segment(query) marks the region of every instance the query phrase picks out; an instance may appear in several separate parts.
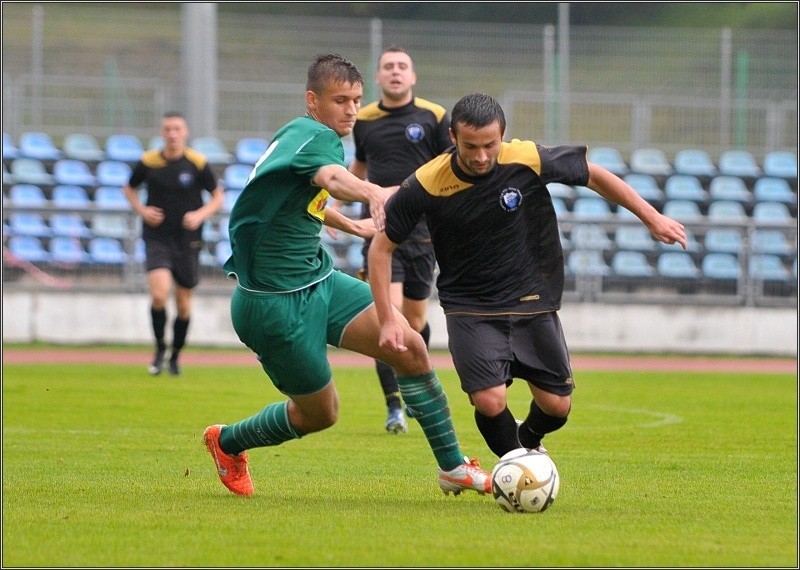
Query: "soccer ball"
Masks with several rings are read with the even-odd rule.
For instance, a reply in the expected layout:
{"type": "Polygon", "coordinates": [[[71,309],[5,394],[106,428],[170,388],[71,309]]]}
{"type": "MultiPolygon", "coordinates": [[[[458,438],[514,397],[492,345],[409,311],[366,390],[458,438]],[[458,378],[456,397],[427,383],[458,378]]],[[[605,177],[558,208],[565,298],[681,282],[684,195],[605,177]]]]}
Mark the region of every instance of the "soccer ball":
{"type": "Polygon", "coordinates": [[[492,493],[499,506],[509,513],[532,513],[545,511],[554,502],[560,487],[560,477],[555,464],[547,454],[534,450],[520,448],[511,451],[502,456],[492,471],[492,493]]]}

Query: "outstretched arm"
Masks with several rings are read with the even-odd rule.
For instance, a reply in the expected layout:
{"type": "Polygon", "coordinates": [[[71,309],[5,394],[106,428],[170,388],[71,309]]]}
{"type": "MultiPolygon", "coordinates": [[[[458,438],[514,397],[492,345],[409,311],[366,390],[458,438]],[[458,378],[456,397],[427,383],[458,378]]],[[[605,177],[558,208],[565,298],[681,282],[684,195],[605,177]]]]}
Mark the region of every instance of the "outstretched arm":
{"type": "Polygon", "coordinates": [[[393,306],[390,293],[392,254],[397,245],[390,240],[383,231],[375,234],[368,252],[369,282],[381,327],[379,346],[385,350],[401,352],[406,350],[403,324],[395,318],[400,315],[393,306]]]}
{"type": "Polygon", "coordinates": [[[385,188],[361,179],[356,176],[340,165],[328,165],[319,169],[313,180],[316,185],[327,190],[335,199],[346,201],[357,201],[369,204],[371,215],[377,229],[382,230],[384,226],[384,204],[394,189],[385,188]]]}

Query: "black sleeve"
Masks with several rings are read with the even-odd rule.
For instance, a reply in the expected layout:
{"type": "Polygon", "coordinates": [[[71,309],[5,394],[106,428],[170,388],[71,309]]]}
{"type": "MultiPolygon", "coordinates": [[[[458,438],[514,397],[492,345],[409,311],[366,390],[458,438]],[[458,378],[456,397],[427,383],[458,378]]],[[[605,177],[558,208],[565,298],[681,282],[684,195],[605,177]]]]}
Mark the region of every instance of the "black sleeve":
{"type": "Polygon", "coordinates": [[[406,240],[423,215],[427,194],[417,181],[415,175],[411,175],[402,183],[397,191],[390,197],[385,206],[386,220],[385,233],[393,243],[399,244],[406,240]]]}
{"type": "Polygon", "coordinates": [[[138,161],[132,170],[130,178],[128,183],[132,188],[136,188],[145,181],[147,174],[147,168],[142,161],[138,161]]]}
{"type": "Polygon", "coordinates": [[[540,177],[545,184],[555,182],[571,185],[586,186],[589,179],[588,164],[586,156],[587,146],[558,146],[552,147],[536,144],[539,153],[541,162],[541,170],[540,177]]]}
{"type": "Polygon", "coordinates": [[[205,166],[200,174],[201,183],[204,188],[210,192],[214,191],[218,184],[216,175],[208,162],[205,166]]]}

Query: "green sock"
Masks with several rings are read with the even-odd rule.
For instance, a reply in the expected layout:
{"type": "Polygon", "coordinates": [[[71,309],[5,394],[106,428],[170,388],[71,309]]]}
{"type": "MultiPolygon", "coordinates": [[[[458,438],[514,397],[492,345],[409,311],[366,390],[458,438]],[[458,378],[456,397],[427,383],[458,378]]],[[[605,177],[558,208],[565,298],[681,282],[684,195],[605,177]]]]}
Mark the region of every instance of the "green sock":
{"type": "Polygon", "coordinates": [[[464,456],[462,452],[454,429],[446,395],[434,370],[424,375],[407,377],[397,376],[398,383],[407,408],[412,416],[416,418],[422,428],[439,466],[444,470],[448,471],[464,463],[464,456]]]}
{"type": "Polygon", "coordinates": [[[261,411],[251,417],[224,427],[220,434],[220,446],[226,454],[234,455],[251,448],[277,445],[292,439],[299,439],[301,436],[289,422],[288,413],[288,401],[271,403],[261,411]]]}

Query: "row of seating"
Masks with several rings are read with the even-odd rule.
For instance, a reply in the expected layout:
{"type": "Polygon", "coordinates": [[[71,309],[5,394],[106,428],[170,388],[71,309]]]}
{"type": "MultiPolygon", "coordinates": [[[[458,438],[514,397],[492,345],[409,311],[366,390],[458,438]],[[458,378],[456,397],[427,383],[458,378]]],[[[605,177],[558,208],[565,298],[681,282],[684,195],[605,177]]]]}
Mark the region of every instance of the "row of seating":
{"type": "Polygon", "coordinates": [[[8,241],[8,251],[15,258],[32,263],[81,264],[89,264],[118,265],[127,264],[132,255],[134,262],[144,263],[144,242],[140,239],[136,241],[136,245],[133,252],[129,256],[120,240],[112,237],[96,237],[88,239],[86,247],[78,237],[56,236],[44,241],[36,236],[11,236],[8,241]]]}
{"type": "Polygon", "coordinates": [[[697,149],[684,149],[676,152],[672,163],[661,149],[653,148],[640,148],[632,151],[629,162],[625,161],[620,151],[612,147],[596,147],[588,149],[588,161],[601,165],[621,177],[632,172],[661,177],[670,176],[674,174],[684,174],[707,178],[723,175],[737,176],[747,179],[755,179],[762,176],[775,177],[794,180],[796,187],[797,173],[797,157],[794,152],[783,150],[770,151],[766,153],[760,165],[751,151],[735,149],[722,152],[716,164],[705,150],[697,149]]]}

